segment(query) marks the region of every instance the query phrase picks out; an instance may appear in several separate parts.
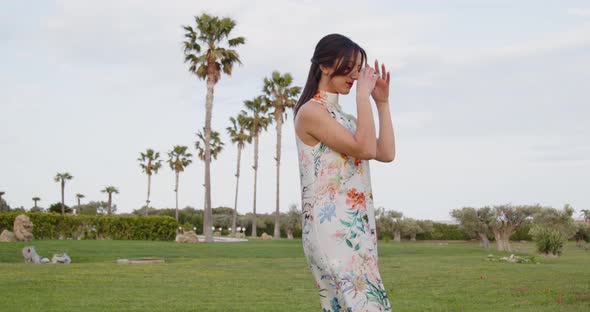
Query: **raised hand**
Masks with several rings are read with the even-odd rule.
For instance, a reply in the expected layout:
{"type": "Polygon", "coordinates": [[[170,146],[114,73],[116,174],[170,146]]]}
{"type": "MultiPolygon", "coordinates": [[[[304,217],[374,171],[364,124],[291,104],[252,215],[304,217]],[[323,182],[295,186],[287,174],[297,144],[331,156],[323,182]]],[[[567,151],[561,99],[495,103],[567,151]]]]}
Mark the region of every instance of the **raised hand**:
{"type": "Polygon", "coordinates": [[[390,76],[390,72],[386,71],[384,64],[381,64],[381,69],[377,60],[375,60],[375,72],[377,76],[375,86],[373,89],[371,94],[373,98],[377,105],[388,103],[389,94],[390,76]]]}
{"type": "Polygon", "coordinates": [[[377,76],[374,69],[367,65],[361,69],[358,75],[357,82],[357,96],[359,95],[368,99],[369,95],[371,95],[374,90],[376,83],[378,77],[377,76]]]}

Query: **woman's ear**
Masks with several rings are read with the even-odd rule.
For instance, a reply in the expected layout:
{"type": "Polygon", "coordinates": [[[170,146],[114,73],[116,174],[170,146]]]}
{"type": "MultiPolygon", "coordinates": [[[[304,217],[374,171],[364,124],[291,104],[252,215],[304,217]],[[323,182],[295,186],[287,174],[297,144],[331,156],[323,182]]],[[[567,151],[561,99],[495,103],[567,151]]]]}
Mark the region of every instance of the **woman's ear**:
{"type": "Polygon", "coordinates": [[[331,75],[333,70],[333,69],[322,64],[320,64],[319,67],[323,75],[331,75]]]}

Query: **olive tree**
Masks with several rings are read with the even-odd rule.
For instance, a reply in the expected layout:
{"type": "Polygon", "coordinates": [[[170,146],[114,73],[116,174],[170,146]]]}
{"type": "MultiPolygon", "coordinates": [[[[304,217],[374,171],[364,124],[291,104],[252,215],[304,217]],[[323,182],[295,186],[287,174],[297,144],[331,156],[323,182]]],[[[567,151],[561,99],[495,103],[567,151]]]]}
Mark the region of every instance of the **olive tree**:
{"type": "Polygon", "coordinates": [[[487,235],[491,234],[491,224],[493,220],[493,215],[491,207],[483,207],[478,209],[470,207],[465,207],[461,209],[456,209],[451,212],[452,217],[456,219],[459,222],[460,226],[466,233],[472,237],[476,237],[481,243],[484,248],[488,249],[491,246],[487,235]]]}

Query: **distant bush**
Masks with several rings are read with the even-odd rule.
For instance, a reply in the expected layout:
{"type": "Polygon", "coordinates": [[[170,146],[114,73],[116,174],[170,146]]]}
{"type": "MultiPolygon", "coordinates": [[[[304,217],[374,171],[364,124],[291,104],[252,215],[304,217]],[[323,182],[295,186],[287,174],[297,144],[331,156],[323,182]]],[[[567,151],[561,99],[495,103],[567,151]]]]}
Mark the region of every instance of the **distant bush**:
{"type": "MultiPolygon", "coordinates": [[[[178,224],[174,218],[158,216],[147,216],[97,215],[63,215],[55,213],[45,213],[27,212],[26,214],[31,220],[33,224],[33,234],[36,239],[79,239],[103,239],[126,240],[163,240],[165,241],[174,240],[178,224]]],[[[0,231],[4,229],[12,230],[14,220],[19,213],[11,212],[9,213],[0,213],[0,231]]]]}
{"type": "MultiPolygon", "coordinates": [[[[57,202],[49,206],[48,211],[48,212],[52,212],[56,213],[61,214],[61,202],[57,202]]],[[[64,212],[67,213],[71,213],[74,211],[69,206],[65,205],[64,206],[64,212]]]]}
{"type": "Polygon", "coordinates": [[[425,233],[420,233],[416,235],[416,240],[470,240],[469,236],[466,232],[462,230],[458,224],[433,223],[433,231],[425,233]]]}
{"type": "Polygon", "coordinates": [[[547,255],[554,255],[558,256],[561,255],[564,245],[568,238],[560,231],[554,229],[550,229],[542,226],[532,226],[531,233],[535,241],[538,252],[547,255]]]}
{"type": "Polygon", "coordinates": [[[510,237],[510,240],[515,241],[532,241],[533,239],[532,235],[530,233],[531,225],[529,224],[525,224],[517,229],[510,237]]]}

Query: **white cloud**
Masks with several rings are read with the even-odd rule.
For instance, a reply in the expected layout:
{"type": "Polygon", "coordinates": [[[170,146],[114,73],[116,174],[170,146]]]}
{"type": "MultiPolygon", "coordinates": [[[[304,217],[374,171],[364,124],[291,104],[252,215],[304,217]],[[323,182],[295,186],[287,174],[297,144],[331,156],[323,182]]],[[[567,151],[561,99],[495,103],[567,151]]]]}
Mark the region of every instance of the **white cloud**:
{"type": "Polygon", "coordinates": [[[567,13],[571,15],[582,17],[590,17],[590,8],[569,8],[568,10],[567,8],[567,13]]]}

